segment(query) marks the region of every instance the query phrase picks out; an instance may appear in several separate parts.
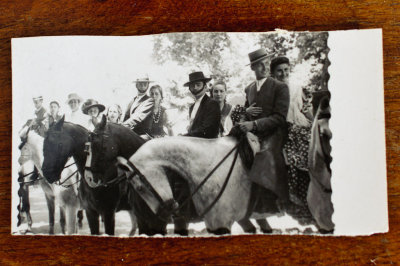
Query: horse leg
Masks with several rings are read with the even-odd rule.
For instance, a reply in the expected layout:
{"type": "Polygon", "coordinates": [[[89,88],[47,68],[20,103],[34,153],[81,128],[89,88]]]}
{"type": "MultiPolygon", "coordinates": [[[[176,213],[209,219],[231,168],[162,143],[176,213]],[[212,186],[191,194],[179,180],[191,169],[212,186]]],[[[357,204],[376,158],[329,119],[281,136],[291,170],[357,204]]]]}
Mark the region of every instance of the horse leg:
{"type": "Polygon", "coordinates": [[[62,234],[65,234],[65,226],[66,222],[65,217],[65,212],[64,208],[60,206],[59,208],[60,214],[60,223],[62,234]]]}
{"type": "Polygon", "coordinates": [[[109,211],[106,211],[102,216],[103,222],[104,220],[105,233],[109,235],[114,235],[115,225],[115,211],[113,210],[109,211]]]}
{"type": "Polygon", "coordinates": [[[81,210],[78,210],[77,215],[78,221],[78,225],[79,229],[82,229],[83,214],[83,210],[79,209],[81,210]]]}
{"type": "Polygon", "coordinates": [[[230,229],[222,227],[223,228],[214,229],[216,230],[211,230],[207,229],[208,232],[216,235],[222,235],[231,234],[231,233],[230,229]]]}
{"type": "Polygon", "coordinates": [[[271,227],[266,219],[257,219],[256,221],[257,223],[260,227],[261,231],[265,234],[271,234],[273,231],[271,227]]]}
{"type": "Polygon", "coordinates": [[[68,206],[67,209],[67,234],[70,235],[75,234],[77,233],[76,226],[76,207],[72,206],[68,206]]]}
{"type": "Polygon", "coordinates": [[[238,222],[238,223],[242,228],[245,233],[254,233],[252,234],[256,233],[256,228],[253,224],[248,218],[245,218],[239,221],[238,222]]]}
{"type": "Polygon", "coordinates": [[[133,236],[135,234],[137,227],[137,220],[136,215],[135,215],[133,210],[130,210],[128,211],[130,216],[131,222],[132,225],[131,230],[129,234],[129,236],[133,236]]]}
{"type": "Polygon", "coordinates": [[[55,205],[55,198],[53,194],[51,195],[50,195],[46,193],[45,192],[45,196],[48,208],[49,214],[49,234],[54,234],[54,223],[55,205]]]}
{"type": "Polygon", "coordinates": [[[90,230],[92,235],[99,235],[99,215],[97,211],[90,209],[86,209],[86,216],[89,224],[90,230]]]}
{"type": "Polygon", "coordinates": [[[183,236],[188,236],[188,224],[185,217],[177,217],[175,218],[174,219],[174,233],[183,236]]]}
{"type": "Polygon", "coordinates": [[[32,231],[32,219],[30,214],[30,210],[29,191],[29,186],[25,184],[21,184],[18,193],[21,198],[21,207],[20,205],[18,209],[19,211],[19,220],[17,225],[18,227],[21,223],[25,212],[25,215],[28,227],[26,231],[32,231]]]}

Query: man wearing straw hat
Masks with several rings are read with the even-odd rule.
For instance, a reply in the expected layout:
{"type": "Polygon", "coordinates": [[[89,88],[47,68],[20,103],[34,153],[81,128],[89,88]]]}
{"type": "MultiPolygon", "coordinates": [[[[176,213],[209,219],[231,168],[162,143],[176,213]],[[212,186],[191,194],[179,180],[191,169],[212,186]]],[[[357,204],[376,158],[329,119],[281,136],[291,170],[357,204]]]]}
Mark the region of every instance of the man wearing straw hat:
{"type": "Polygon", "coordinates": [[[151,114],[153,109],[154,104],[154,100],[146,94],[150,83],[154,81],[149,80],[147,74],[145,78],[140,78],[133,82],[136,84],[137,96],[128,104],[123,121],[123,125],[130,128],[136,133],[140,135],[145,135],[150,123],[152,118],[151,114]]]}
{"type": "Polygon", "coordinates": [[[33,97],[33,101],[35,108],[34,118],[32,122],[32,129],[41,136],[44,137],[45,135],[47,120],[47,112],[45,108],[43,106],[43,97],[41,96],[35,96],[37,97],[33,97]]]}
{"type": "Polygon", "coordinates": [[[265,204],[266,209],[262,212],[277,212],[276,200],[279,199],[279,202],[286,202],[288,198],[287,170],[285,164],[283,154],[283,145],[286,139],[287,131],[286,117],[288,112],[289,104],[289,90],[286,84],[268,76],[270,74],[268,55],[265,49],[259,49],[249,54],[250,64],[251,68],[255,75],[256,80],[246,87],[245,91],[246,95],[246,101],[245,105],[246,109],[247,121],[239,123],[242,131],[247,132],[252,132],[259,138],[261,146],[261,150],[255,155],[253,164],[250,173],[250,179],[255,183],[260,185],[268,191],[270,204],[265,204]]]}

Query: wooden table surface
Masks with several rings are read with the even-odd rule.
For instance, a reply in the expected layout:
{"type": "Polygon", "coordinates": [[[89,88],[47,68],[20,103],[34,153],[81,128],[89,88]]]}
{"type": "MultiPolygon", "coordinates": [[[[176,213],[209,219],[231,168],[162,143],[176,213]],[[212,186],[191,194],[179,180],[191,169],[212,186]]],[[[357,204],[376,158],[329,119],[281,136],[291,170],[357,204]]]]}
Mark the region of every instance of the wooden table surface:
{"type": "Polygon", "coordinates": [[[393,263],[400,261],[399,243],[400,229],[400,165],[399,161],[400,149],[400,92],[398,88],[400,81],[400,19],[400,1],[326,1],[294,0],[280,1],[260,1],[255,0],[229,1],[192,0],[183,2],[176,0],[157,0],[137,1],[119,0],[41,1],[23,0],[1,0],[0,5],[0,198],[0,264],[104,264],[131,263],[150,264],[167,262],[177,264],[293,264],[317,263],[330,264],[342,263],[370,264],[393,263]],[[157,239],[136,238],[132,239],[82,237],[10,236],[11,175],[11,38],[16,37],[60,35],[137,35],[170,32],[201,31],[268,31],[276,28],[291,30],[326,30],[383,28],[386,131],[390,232],[366,237],[261,236],[242,236],[215,238],[181,239],[177,238],[157,239]]]}

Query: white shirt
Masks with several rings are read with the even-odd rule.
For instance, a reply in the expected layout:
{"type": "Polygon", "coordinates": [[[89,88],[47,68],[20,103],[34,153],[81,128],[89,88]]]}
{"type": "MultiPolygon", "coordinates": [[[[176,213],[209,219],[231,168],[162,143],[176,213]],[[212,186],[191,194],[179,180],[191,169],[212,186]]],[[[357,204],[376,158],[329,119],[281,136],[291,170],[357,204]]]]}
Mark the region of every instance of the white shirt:
{"type": "Polygon", "coordinates": [[[65,114],[65,121],[80,125],[84,127],[89,130],[90,130],[90,117],[82,113],[79,109],[74,112],[69,113],[65,114]]]}
{"type": "Polygon", "coordinates": [[[268,78],[262,78],[264,79],[256,80],[256,84],[257,92],[260,91],[260,90],[262,86],[266,80],[268,78]]]}
{"type": "Polygon", "coordinates": [[[190,118],[191,122],[193,121],[196,116],[198,110],[201,102],[205,95],[205,93],[203,96],[198,99],[196,99],[194,106],[191,113],[190,118]]]}
{"type": "Polygon", "coordinates": [[[144,95],[137,95],[134,100],[134,101],[131,106],[130,113],[131,114],[132,114],[134,109],[138,106],[138,102],[147,94],[142,94],[144,95]]]}

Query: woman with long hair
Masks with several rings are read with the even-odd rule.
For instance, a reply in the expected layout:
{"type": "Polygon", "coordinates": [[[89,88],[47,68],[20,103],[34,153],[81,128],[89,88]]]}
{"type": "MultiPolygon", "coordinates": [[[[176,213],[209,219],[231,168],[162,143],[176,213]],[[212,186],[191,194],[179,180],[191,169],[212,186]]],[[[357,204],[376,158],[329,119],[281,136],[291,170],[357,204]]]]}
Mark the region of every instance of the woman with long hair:
{"type": "Polygon", "coordinates": [[[152,119],[150,123],[148,128],[147,133],[151,138],[163,137],[167,135],[172,135],[172,128],[169,122],[166,110],[161,104],[163,100],[163,93],[162,88],[158,85],[154,85],[149,89],[149,93],[150,97],[154,100],[154,105],[152,115],[152,119]]]}
{"type": "Polygon", "coordinates": [[[117,104],[111,104],[107,109],[106,113],[107,121],[110,122],[118,124],[121,123],[122,112],[122,108],[117,104]]]}

